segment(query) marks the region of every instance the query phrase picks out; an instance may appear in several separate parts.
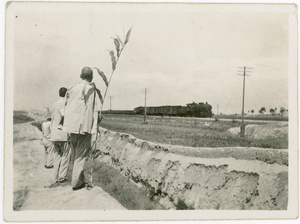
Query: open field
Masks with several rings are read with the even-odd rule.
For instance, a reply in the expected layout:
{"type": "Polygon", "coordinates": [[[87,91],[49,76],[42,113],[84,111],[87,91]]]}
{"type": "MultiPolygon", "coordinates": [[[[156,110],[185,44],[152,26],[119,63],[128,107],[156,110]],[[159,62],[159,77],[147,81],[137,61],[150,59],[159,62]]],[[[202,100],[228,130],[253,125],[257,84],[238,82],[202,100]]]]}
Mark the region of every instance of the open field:
{"type": "MultiPolygon", "coordinates": [[[[269,121],[288,121],[288,117],[284,117],[279,114],[272,115],[268,114],[262,115],[254,114],[256,115],[248,114],[244,116],[245,121],[246,120],[269,121]]],[[[102,114],[108,114],[112,115],[112,114],[116,115],[120,114],[118,115],[136,115],[133,110],[105,110],[107,111],[102,111],[102,114]]],[[[217,119],[235,119],[239,120],[243,118],[242,117],[241,114],[233,114],[229,115],[223,114],[221,115],[213,115],[212,118],[217,119]]]]}
{"type": "MultiPolygon", "coordinates": [[[[267,120],[265,123],[261,120],[245,120],[246,128],[246,138],[241,138],[238,134],[241,123],[232,117],[220,117],[220,120],[213,119],[169,117],[147,116],[147,124],[143,124],[144,117],[139,115],[105,114],[101,126],[110,130],[118,132],[122,132],[132,134],[138,138],[153,142],[167,144],[197,147],[224,147],[233,146],[271,148],[288,148],[288,123],[282,120],[276,121],[267,120]]],[[[40,124],[35,117],[31,117],[30,113],[23,111],[14,111],[14,123],[19,123],[33,121],[33,125],[39,128],[40,124]]]]}
{"type": "Polygon", "coordinates": [[[196,118],[160,117],[156,117],[152,116],[147,118],[147,124],[143,124],[143,116],[127,115],[112,115],[106,114],[102,122],[101,126],[112,131],[128,133],[133,135],[138,138],[153,142],[176,145],[196,147],[224,147],[233,146],[271,148],[288,148],[288,123],[279,123],[275,122],[267,123],[255,122],[251,121],[251,125],[246,120],[246,138],[241,138],[237,133],[241,124],[241,123],[234,120],[232,121],[216,121],[213,119],[209,120],[196,118]]]}

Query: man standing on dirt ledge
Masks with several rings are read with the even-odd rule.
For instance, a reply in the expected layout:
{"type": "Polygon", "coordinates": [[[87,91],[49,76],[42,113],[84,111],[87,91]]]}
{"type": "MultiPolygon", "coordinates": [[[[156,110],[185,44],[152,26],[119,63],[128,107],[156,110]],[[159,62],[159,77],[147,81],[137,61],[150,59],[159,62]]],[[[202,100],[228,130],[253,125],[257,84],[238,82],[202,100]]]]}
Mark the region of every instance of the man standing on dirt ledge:
{"type": "Polygon", "coordinates": [[[64,117],[63,126],[63,131],[70,133],[70,143],[72,151],[72,160],[71,164],[73,164],[72,181],[72,186],[73,190],[78,190],[86,187],[86,179],[84,173],[84,167],[86,160],[90,153],[92,138],[92,133],[97,133],[97,122],[98,117],[96,112],[100,110],[101,103],[102,101],[100,92],[92,81],[93,79],[93,70],[89,67],[84,67],[80,75],[82,82],[79,83],[68,89],[65,99],[64,117]]]}
{"type": "Polygon", "coordinates": [[[64,131],[57,129],[62,116],[61,113],[64,107],[64,98],[67,92],[67,88],[63,87],[59,89],[59,95],[60,99],[53,104],[51,111],[51,138],[50,138],[53,143],[54,147],[53,152],[54,177],[54,182],[48,186],[44,186],[50,188],[58,186],[63,183],[67,181],[67,173],[69,168],[70,158],[71,152],[70,147],[67,141],[68,139],[68,134],[64,131]]]}
{"type": "Polygon", "coordinates": [[[49,116],[46,121],[42,122],[42,126],[41,127],[43,135],[42,144],[44,145],[45,151],[45,167],[46,169],[50,169],[53,168],[53,149],[54,147],[52,141],[50,140],[51,132],[51,119],[49,116]]]}

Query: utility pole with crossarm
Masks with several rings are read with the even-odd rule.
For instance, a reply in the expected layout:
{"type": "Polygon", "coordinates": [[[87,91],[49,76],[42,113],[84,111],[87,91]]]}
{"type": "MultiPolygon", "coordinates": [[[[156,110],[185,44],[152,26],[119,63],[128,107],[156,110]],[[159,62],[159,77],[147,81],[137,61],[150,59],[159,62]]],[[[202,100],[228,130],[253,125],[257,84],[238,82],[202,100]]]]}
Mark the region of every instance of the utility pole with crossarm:
{"type": "Polygon", "coordinates": [[[237,71],[239,72],[243,72],[243,74],[239,74],[237,75],[242,75],[243,77],[243,90],[242,107],[242,124],[240,129],[241,131],[240,130],[240,135],[241,137],[245,137],[245,133],[244,116],[244,110],[245,88],[245,77],[250,75],[245,74],[248,73],[253,72],[250,70],[254,68],[247,67],[245,66],[243,67],[239,67],[239,69],[244,69],[241,71],[237,71]]]}
{"type": "Polygon", "coordinates": [[[144,113],[144,124],[148,123],[147,122],[147,111],[146,100],[147,88],[145,88],[145,100],[144,113]]]}

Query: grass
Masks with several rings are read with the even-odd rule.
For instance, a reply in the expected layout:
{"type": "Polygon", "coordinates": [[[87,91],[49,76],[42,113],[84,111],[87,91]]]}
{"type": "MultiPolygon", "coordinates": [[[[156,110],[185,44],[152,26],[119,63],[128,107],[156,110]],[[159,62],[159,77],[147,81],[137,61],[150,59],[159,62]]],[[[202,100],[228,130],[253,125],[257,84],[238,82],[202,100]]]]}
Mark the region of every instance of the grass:
{"type": "MultiPolygon", "coordinates": [[[[278,138],[256,139],[250,138],[241,138],[237,135],[234,135],[228,132],[229,128],[241,126],[240,122],[212,120],[190,119],[162,117],[148,117],[147,124],[143,124],[143,116],[117,115],[106,115],[102,122],[101,126],[110,130],[118,132],[122,132],[131,134],[138,138],[149,141],[166,144],[179,145],[195,147],[233,147],[237,146],[248,147],[275,148],[288,148],[288,139],[286,135],[278,138]]],[[[262,123],[255,123],[259,125],[262,123]]]]}

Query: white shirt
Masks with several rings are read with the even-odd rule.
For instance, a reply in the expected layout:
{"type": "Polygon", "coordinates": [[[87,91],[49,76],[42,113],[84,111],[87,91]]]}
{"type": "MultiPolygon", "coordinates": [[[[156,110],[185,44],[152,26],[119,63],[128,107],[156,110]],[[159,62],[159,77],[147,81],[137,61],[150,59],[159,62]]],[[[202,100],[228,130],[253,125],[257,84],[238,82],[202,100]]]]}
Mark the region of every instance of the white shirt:
{"type": "Polygon", "coordinates": [[[51,122],[49,121],[44,121],[42,124],[42,131],[44,138],[49,140],[50,139],[51,131],[51,122]]]}
{"type": "Polygon", "coordinates": [[[62,115],[61,116],[61,111],[64,107],[65,102],[64,98],[61,98],[53,104],[51,111],[51,141],[67,141],[67,133],[63,131],[58,129],[58,125],[61,119],[62,115]]]}
{"type": "Polygon", "coordinates": [[[68,90],[65,99],[64,118],[63,131],[68,133],[83,134],[90,134],[96,130],[97,124],[97,111],[99,111],[101,103],[99,98],[95,91],[96,87],[94,83],[83,80],[83,81],[75,85],[68,90]]]}

